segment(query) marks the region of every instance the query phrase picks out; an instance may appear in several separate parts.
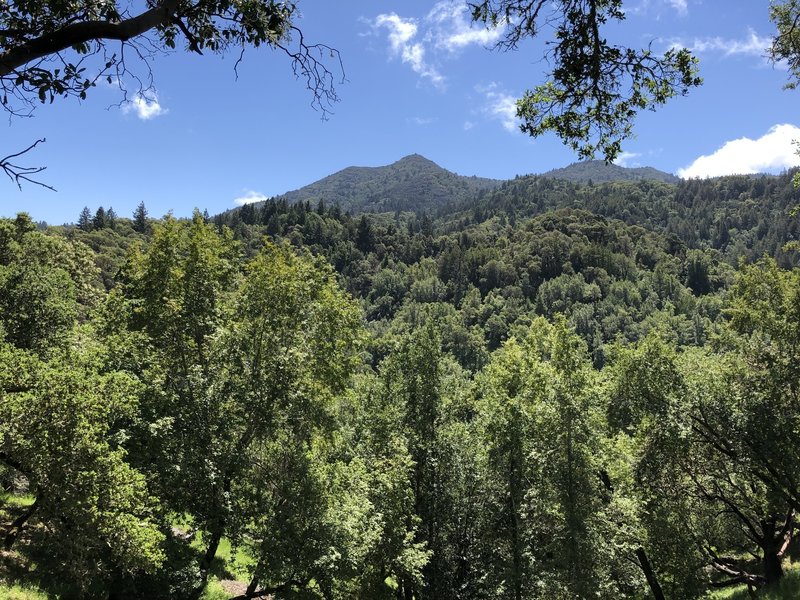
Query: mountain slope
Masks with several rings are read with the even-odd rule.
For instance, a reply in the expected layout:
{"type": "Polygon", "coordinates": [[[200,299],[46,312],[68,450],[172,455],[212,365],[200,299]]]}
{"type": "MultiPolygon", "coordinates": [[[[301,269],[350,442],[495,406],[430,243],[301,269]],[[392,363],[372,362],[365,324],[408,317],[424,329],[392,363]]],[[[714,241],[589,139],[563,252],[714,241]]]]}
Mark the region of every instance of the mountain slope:
{"type": "Polygon", "coordinates": [[[435,211],[449,205],[454,205],[472,198],[482,190],[491,190],[501,186],[501,181],[483,178],[460,176],[417,154],[406,157],[388,166],[376,167],[349,167],[302,188],[284,194],[280,197],[290,203],[310,201],[313,206],[321,200],[328,206],[339,204],[341,210],[354,213],[408,211],[418,212],[435,211]]]}
{"type": "Polygon", "coordinates": [[[593,160],[574,163],[563,168],[551,170],[541,175],[543,177],[558,179],[579,183],[601,183],[615,181],[630,181],[647,180],[660,181],[672,184],[678,184],[681,180],[677,176],[649,167],[626,168],[613,164],[607,164],[603,161],[593,160]]]}

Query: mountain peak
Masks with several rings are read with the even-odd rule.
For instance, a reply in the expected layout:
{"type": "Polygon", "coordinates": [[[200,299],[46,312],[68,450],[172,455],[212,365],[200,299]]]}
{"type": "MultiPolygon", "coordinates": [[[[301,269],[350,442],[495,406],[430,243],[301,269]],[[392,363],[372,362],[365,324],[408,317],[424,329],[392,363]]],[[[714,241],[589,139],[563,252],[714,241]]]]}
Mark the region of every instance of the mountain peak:
{"type": "Polygon", "coordinates": [[[416,153],[412,153],[401,158],[396,163],[418,160],[420,159],[431,162],[427,158],[420,154],[416,153]]]}
{"type": "Polygon", "coordinates": [[[413,167],[421,166],[430,167],[432,166],[443,170],[445,170],[436,163],[425,157],[416,153],[414,153],[401,158],[390,166],[415,166],[413,167]]]}
{"type": "Polygon", "coordinates": [[[445,169],[423,156],[415,153],[404,157],[389,165],[378,167],[349,167],[302,188],[282,195],[289,203],[309,201],[313,204],[321,200],[327,205],[338,204],[343,211],[360,212],[384,212],[407,211],[419,212],[434,211],[444,206],[461,202],[482,190],[496,189],[503,182],[482,178],[460,176],[445,169]]]}

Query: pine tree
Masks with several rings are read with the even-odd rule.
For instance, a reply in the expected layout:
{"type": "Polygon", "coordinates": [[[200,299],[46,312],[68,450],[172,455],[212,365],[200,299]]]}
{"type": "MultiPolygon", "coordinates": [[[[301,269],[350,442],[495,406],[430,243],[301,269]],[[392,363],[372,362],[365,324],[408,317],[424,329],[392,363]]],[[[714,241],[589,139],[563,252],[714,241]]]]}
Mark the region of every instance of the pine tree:
{"type": "Polygon", "coordinates": [[[372,227],[366,215],[362,215],[359,221],[356,234],[356,247],[365,254],[372,251],[373,247],[374,237],[372,227]]]}
{"type": "Polygon", "coordinates": [[[133,229],[140,233],[146,233],[150,227],[147,219],[147,211],[144,202],[140,202],[133,214],[133,229]]]}
{"type": "Polygon", "coordinates": [[[88,232],[92,230],[92,220],[91,213],[88,207],[84,207],[80,214],[77,225],[80,230],[88,232]]]}
{"type": "Polygon", "coordinates": [[[92,223],[92,228],[96,230],[105,228],[107,225],[107,218],[105,209],[101,205],[97,210],[93,218],[92,223]]]}
{"type": "Polygon", "coordinates": [[[116,228],[116,220],[117,216],[115,212],[112,207],[108,207],[110,208],[106,212],[106,226],[112,230],[116,228]]]}

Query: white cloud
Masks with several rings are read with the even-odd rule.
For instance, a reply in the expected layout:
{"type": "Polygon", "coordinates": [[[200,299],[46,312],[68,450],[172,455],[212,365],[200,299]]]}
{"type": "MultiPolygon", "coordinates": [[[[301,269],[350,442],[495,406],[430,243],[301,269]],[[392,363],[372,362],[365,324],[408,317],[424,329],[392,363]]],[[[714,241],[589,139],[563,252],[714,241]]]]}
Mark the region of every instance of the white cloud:
{"type": "Polygon", "coordinates": [[[688,13],[688,9],[687,0],[667,0],[670,6],[681,16],[686,16],[688,13]]]}
{"type": "Polygon", "coordinates": [[[378,28],[386,28],[389,32],[388,37],[392,54],[400,57],[402,62],[408,64],[418,75],[428,78],[435,86],[441,86],[444,82],[444,77],[431,65],[425,60],[425,49],[421,43],[412,43],[418,31],[418,27],[414,19],[405,19],[394,13],[379,15],[374,22],[374,26],[378,28]]]}
{"type": "Polygon", "coordinates": [[[450,58],[470,45],[491,45],[501,37],[505,28],[501,26],[496,28],[473,27],[467,5],[460,0],[443,0],[434,5],[433,9],[421,20],[403,17],[393,12],[379,15],[372,21],[372,29],[387,29],[389,48],[392,55],[399,58],[420,76],[429,80],[437,87],[444,87],[445,79],[438,67],[442,59],[450,58]]]}
{"type": "Polygon", "coordinates": [[[248,204],[266,201],[269,198],[262,193],[251,190],[248,190],[241,196],[234,199],[233,203],[238,206],[242,206],[248,204]]]}
{"type": "Polygon", "coordinates": [[[628,152],[622,151],[617,157],[614,161],[614,165],[615,164],[622,167],[635,167],[640,166],[639,162],[633,160],[641,156],[641,153],[628,152]]]}
{"type": "Polygon", "coordinates": [[[453,52],[474,44],[484,46],[494,44],[502,35],[505,28],[501,27],[490,28],[473,26],[468,10],[468,6],[460,1],[446,0],[436,4],[425,19],[434,27],[431,36],[437,48],[441,48],[453,52]]]}
{"type": "Polygon", "coordinates": [[[389,41],[394,52],[399,53],[405,44],[415,37],[418,27],[413,19],[404,19],[394,13],[382,14],[377,17],[374,24],[379,27],[386,27],[389,31],[389,41]]]}
{"type": "Polygon", "coordinates": [[[465,121],[463,126],[463,130],[468,131],[474,128],[475,126],[475,124],[473,122],[469,121],[465,121]]]}
{"type": "Polygon", "coordinates": [[[138,118],[142,120],[149,120],[167,114],[168,110],[159,104],[157,94],[153,91],[138,94],[132,101],[125,102],[122,106],[122,110],[123,114],[135,113],[138,118]]]}
{"type": "Polygon", "coordinates": [[[688,15],[688,0],[640,0],[639,4],[632,4],[630,8],[626,8],[626,12],[636,15],[645,15],[655,11],[658,19],[665,6],[669,6],[679,17],[684,17],[688,15]]]}
{"type": "Polygon", "coordinates": [[[771,44],[771,39],[767,36],[759,36],[753,29],[748,29],[747,35],[741,39],[728,39],[720,37],[695,38],[691,43],[681,40],[672,40],[671,46],[679,48],[685,47],[696,53],[720,53],[726,56],[742,55],[749,56],[764,57],[771,44]]]}
{"type": "Polygon", "coordinates": [[[438,119],[431,117],[412,117],[407,119],[407,122],[413,124],[420,126],[426,126],[433,123],[438,119]]]}
{"type": "Polygon", "coordinates": [[[476,88],[478,92],[482,93],[486,100],[486,104],[484,108],[484,112],[494,119],[499,121],[506,130],[510,132],[515,132],[519,130],[519,122],[517,118],[517,112],[516,99],[514,96],[499,90],[496,83],[492,83],[487,86],[480,86],[476,88]]]}
{"type": "Polygon", "coordinates": [[[762,172],[774,172],[800,165],[800,158],[795,152],[796,148],[793,144],[793,140],[800,139],[800,128],[790,124],[774,125],[764,136],[754,140],[745,137],[727,142],[713,153],[699,157],[690,165],[677,171],[678,176],[684,178],[703,178],[734,174],[750,174],[762,172]]]}

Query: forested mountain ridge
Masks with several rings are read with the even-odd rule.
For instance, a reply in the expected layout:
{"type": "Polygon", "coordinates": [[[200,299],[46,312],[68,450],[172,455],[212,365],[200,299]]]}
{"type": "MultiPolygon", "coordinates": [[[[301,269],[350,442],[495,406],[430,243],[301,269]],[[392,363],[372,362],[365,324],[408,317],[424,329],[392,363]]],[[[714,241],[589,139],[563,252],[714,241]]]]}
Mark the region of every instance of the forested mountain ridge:
{"type": "MultiPolygon", "coordinates": [[[[338,204],[341,210],[353,214],[387,212],[444,213],[456,210],[464,203],[472,201],[503,185],[507,181],[458,175],[443,168],[421,155],[414,154],[403,158],[390,165],[378,167],[349,167],[299,189],[282,194],[276,197],[289,203],[308,202],[314,206],[321,201],[327,205],[338,204]]],[[[613,164],[607,165],[602,161],[583,161],[538,176],[580,183],[620,181],[659,181],[675,184],[682,181],[673,175],[649,167],[637,168],[624,168],[613,164]]]]}
{"type": "Polygon", "coordinates": [[[587,160],[573,163],[565,167],[551,170],[541,174],[541,177],[560,179],[577,183],[602,183],[616,181],[660,181],[673,184],[678,184],[682,180],[675,175],[650,167],[625,167],[599,160],[587,160]]]}
{"type": "Polygon", "coordinates": [[[379,167],[349,167],[302,188],[281,195],[288,203],[309,202],[314,205],[321,201],[328,205],[338,204],[342,211],[354,213],[409,211],[415,212],[432,211],[455,205],[474,196],[482,190],[490,190],[500,186],[501,181],[478,177],[461,176],[444,169],[421,155],[414,154],[405,157],[390,165],[379,167]]]}
{"type": "Polygon", "coordinates": [[[494,216],[507,218],[512,222],[563,208],[576,208],[675,236],[690,247],[719,249],[730,264],[736,265],[741,258],[751,261],[765,254],[773,257],[784,266],[797,266],[797,253],[783,251],[787,242],[800,239],[800,223],[792,214],[792,209],[800,203],[800,190],[793,185],[793,170],[781,175],[745,176],[729,176],[703,180],[696,179],[683,181],[675,185],[655,181],[617,182],[587,185],[537,176],[521,177],[504,183],[498,190],[463,205],[461,210],[441,215],[440,226],[446,231],[457,231],[466,223],[479,222],[494,216]]]}

